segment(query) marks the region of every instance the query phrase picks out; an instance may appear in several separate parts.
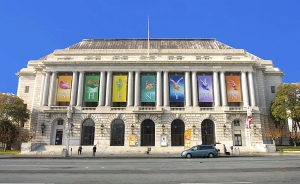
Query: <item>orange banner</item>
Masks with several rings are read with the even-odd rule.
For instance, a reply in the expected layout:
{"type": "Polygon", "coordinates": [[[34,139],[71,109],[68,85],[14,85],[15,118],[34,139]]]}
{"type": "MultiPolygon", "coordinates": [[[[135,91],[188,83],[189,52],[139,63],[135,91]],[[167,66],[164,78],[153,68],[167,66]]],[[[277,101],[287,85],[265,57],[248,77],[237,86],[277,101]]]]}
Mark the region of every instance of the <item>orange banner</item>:
{"type": "Polygon", "coordinates": [[[70,102],[71,85],[72,83],[72,76],[59,76],[58,80],[57,91],[56,101],[59,102],[70,102]]]}
{"type": "Polygon", "coordinates": [[[129,137],[129,146],[136,146],[136,135],[134,134],[130,134],[129,137]]]}
{"type": "Polygon", "coordinates": [[[240,81],[240,76],[226,76],[226,81],[227,97],[227,101],[230,102],[242,102],[241,88],[240,81]]]}
{"type": "Polygon", "coordinates": [[[192,132],[190,128],[188,131],[187,129],[184,133],[184,149],[186,149],[190,148],[191,144],[192,132]]]}

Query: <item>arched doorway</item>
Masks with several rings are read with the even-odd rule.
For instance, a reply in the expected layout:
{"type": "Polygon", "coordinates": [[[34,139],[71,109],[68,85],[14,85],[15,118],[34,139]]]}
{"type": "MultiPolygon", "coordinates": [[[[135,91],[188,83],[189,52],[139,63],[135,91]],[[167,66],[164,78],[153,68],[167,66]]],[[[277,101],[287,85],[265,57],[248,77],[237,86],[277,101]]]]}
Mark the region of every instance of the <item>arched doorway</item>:
{"type": "Polygon", "coordinates": [[[153,121],[149,119],[147,119],[143,121],[141,127],[141,146],[155,146],[155,125],[153,121]]]}
{"type": "Polygon", "coordinates": [[[171,145],[174,146],[184,146],[184,136],[185,126],[183,121],[179,119],[174,120],[171,124],[171,145]]]}
{"type": "Polygon", "coordinates": [[[111,126],[111,146],[124,146],[124,137],[125,129],[125,125],[123,121],[124,120],[119,119],[115,119],[117,120],[114,120],[111,126]]]}
{"type": "Polygon", "coordinates": [[[95,128],[95,124],[93,120],[91,119],[87,119],[83,122],[82,126],[81,141],[81,145],[94,145],[94,138],[95,128]]]}
{"type": "Polygon", "coordinates": [[[214,122],[212,120],[206,119],[202,122],[201,126],[202,140],[202,144],[206,145],[215,144],[215,131],[214,122]]]}
{"type": "Polygon", "coordinates": [[[64,136],[64,127],[65,123],[63,119],[61,118],[57,119],[53,122],[51,137],[50,144],[53,145],[63,145],[64,143],[63,134],[64,136]]]}

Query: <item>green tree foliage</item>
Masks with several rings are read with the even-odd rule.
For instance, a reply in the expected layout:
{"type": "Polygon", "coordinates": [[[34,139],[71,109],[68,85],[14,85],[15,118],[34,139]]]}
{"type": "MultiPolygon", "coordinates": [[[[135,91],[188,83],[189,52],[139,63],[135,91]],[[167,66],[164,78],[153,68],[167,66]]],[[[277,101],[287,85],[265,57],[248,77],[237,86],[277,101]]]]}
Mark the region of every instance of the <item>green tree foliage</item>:
{"type": "Polygon", "coordinates": [[[4,143],[5,146],[4,149],[6,152],[6,149],[10,149],[10,146],[12,142],[16,139],[17,134],[16,127],[10,120],[6,119],[0,119],[0,142],[4,143]]]}
{"type": "Polygon", "coordinates": [[[275,121],[279,121],[283,119],[286,120],[290,117],[293,121],[293,131],[291,136],[294,141],[294,146],[296,146],[296,142],[299,138],[297,135],[297,127],[300,127],[299,125],[300,117],[300,84],[282,84],[278,86],[275,99],[271,106],[270,111],[271,109],[271,114],[275,120],[275,121]]]}
{"type": "Polygon", "coordinates": [[[23,100],[16,96],[10,94],[6,94],[0,93],[0,121],[6,125],[1,128],[6,131],[2,132],[1,130],[1,139],[6,140],[4,141],[0,141],[6,144],[8,149],[13,140],[22,140],[23,137],[28,137],[28,135],[21,135],[21,134],[18,128],[23,127],[24,123],[28,121],[30,117],[30,112],[27,108],[23,101],[23,100]],[[6,128],[10,126],[8,126],[7,122],[8,122],[15,127],[13,128],[14,127],[6,128]]]}

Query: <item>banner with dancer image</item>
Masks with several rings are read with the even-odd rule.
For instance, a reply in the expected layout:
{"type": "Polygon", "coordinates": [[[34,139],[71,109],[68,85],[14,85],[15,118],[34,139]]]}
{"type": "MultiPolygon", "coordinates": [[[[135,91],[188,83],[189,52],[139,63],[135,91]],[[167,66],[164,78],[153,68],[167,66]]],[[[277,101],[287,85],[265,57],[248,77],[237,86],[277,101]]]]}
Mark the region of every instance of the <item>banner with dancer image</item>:
{"type": "Polygon", "coordinates": [[[198,76],[198,84],[199,98],[199,102],[213,102],[213,97],[212,80],[212,76],[198,76]]]}
{"type": "Polygon", "coordinates": [[[70,97],[72,81],[72,76],[59,76],[58,79],[57,90],[56,101],[59,102],[70,102],[70,97]]]}
{"type": "Polygon", "coordinates": [[[112,101],[115,102],[126,102],[127,98],[127,76],[113,76],[113,90],[112,101]]]}
{"type": "Polygon", "coordinates": [[[170,76],[170,102],[184,102],[184,77],[182,76],[170,76]]]}
{"type": "Polygon", "coordinates": [[[99,84],[99,76],[86,76],[85,79],[84,97],[84,102],[98,102],[98,98],[99,84]]]}
{"type": "Polygon", "coordinates": [[[227,97],[227,101],[230,102],[242,102],[241,88],[240,81],[240,76],[226,76],[226,81],[227,97]]]}
{"type": "Polygon", "coordinates": [[[156,79],[156,76],[141,76],[141,102],[155,102],[156,100],[156,87],[155,83],[156,79]]]}

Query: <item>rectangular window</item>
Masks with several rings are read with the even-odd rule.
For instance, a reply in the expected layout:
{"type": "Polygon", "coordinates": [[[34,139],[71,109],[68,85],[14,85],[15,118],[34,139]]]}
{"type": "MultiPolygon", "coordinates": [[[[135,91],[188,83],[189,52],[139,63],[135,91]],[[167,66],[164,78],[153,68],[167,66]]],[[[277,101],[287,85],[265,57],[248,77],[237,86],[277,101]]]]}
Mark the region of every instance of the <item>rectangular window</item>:
{"type": "Polygon", "coordinates": [[[240,126],[240,122],[238,120],[234,120],[234,126],[240,126]]]}
{"type": "Polygon", "coordinates": [[[169,60],[173,60],[174,58],[174,56],[169,56],[168,58],[169,60]]]}
{"type": "Polygon", "coordinates": [[[271,86],[271,93],[275,93],[275,86],[271,86]]]}
{"type": "Polygon", "coordinates": [[[25,93],[29,93],[29,86],[25,86],[25,93]]]}

